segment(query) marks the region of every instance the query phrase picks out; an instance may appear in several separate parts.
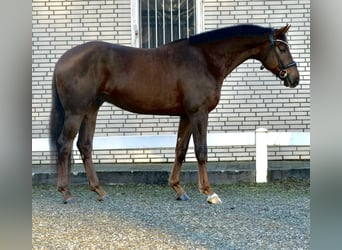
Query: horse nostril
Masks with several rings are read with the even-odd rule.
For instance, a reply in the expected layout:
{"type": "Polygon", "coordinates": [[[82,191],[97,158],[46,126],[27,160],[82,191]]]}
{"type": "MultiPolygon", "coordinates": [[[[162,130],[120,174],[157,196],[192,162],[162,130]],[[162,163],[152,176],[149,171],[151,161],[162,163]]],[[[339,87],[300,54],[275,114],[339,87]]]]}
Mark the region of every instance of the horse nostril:
{"type": "Polygon", "coordinates": [[[289,84],[291,88],[292,88],[296,87],[299,83],[299,78],[295,78],[294,80],[289,83],[291,84],[289,84]]]}
{"type": "Polygon", "coordinates": [[[299,78],[297,78],[294,83],[294,87],[298,85],[299,85],[299,78]]]}
{"type": "Polygon", "coordinates": [[[282,70],[279,72],[279,76],[281,79],[285,79],[286,78],[288,74],[286,70],[282,70]]]}

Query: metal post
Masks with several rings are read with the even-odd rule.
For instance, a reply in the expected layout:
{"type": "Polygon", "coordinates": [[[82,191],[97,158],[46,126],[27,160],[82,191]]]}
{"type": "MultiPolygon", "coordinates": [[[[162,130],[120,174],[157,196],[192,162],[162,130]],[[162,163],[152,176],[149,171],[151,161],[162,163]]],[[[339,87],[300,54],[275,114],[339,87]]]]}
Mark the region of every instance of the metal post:
{"type": "Polygon", "coordinates": [[[255,130],[256,141],[255,139],[256,147],[256,182],[258,183],[262,183],[267,182],[268,163],[267,154],[268,156],[267,149],[267,129],[263,128],[259,128],[255,130]]]}
{"type": "Polygon", "coordinates": [[[155,0],[155,48],[159,47],[158,46],[158,18],[157,13],[158,7],[157,0],[155,0]]]}

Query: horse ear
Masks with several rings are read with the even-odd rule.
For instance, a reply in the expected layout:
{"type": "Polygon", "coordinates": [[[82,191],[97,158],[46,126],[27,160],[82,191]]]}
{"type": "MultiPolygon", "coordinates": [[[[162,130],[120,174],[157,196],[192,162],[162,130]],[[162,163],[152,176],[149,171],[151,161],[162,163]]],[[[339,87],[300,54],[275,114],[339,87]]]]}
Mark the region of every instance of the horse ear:
{"type": "Polygon", "coordinates": [[[287,33],[291,26],[292,25],[287,24],[287,25],[281,28],[276,30],[276,35],[280,35],[278,36],[285,35],[287,33]]]}

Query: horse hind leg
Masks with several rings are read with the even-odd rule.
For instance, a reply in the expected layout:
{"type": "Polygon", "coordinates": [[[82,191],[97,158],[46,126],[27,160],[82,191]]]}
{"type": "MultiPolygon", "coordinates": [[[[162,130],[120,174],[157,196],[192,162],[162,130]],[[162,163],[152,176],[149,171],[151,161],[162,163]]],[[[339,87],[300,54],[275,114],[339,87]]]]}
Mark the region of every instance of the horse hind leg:
{"type": "Polygon", "coordinates": [[[98,109],[90,110],[85,116],[82,122],[79,133],[77,144],[78,149],[79,149],[89,183],[90,190],[95,192],[99,195],[98,198],[99,201],[103,201],[107,194],[100,185],[98,177],[92,161],[92,145],[95,128],[96,124],[96,120],[98,109]]]}
{"type": "Polygon", "coordinates": [[[186,154],[191,134],[191,126],[190,122],[188,118],[184,116],[180,118],[180,121],[178,131],[176,148],[175,153],[175,159],[171,174],[169,180],[169,184],[171,187],[176,193],[177,200],[181,200],[185,201],[190,199],[183,189],[180,184],[180,176],[182,164],[185,159],[186,154]]]}
{"type": "Polygon", "coordinates": [[[62,131],[57,141],[58,158],[57,175],[58,175],[57,182],[58,191],[62,194],[64,203],[73,203],[75,200],[71,193],[69,189],[69,175],[70,167],[69,169],[70,161],[69,163],[72,147],[73,141],[79,129],[82,119],[82,115],[74,115],[66,114],[65,117],[62,131]]]}

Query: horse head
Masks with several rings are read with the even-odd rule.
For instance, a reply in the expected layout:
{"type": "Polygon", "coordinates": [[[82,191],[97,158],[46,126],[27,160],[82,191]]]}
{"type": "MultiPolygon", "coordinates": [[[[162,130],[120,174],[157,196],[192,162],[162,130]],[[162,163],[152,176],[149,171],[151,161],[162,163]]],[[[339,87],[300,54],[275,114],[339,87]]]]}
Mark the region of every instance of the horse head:
{"type": "Polygon", "coordinates": [[[283,28],[272,30],[262,52],[263,55],[261,60],[262,64],[261,69],[266,68],[279,77],[283,81],[285,86],[293,88],[299,84],[299,73],[297,67],[297,63],[293,60],[287,40],[285,35],[291,26],[286,24],[283,28]]]}

